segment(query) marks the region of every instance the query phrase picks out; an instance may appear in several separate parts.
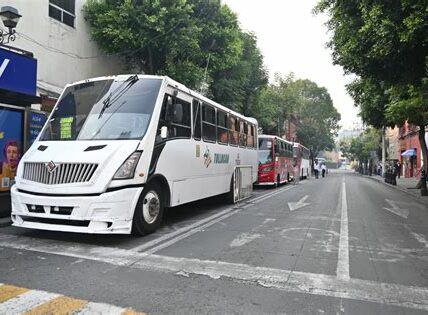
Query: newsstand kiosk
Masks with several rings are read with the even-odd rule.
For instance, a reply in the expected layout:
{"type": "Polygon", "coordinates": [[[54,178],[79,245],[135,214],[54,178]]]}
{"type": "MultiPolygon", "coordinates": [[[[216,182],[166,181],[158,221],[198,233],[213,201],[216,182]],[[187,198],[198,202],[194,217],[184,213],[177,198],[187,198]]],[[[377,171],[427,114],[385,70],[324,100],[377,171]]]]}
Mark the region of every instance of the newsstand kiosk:
{"type": "Polygon", "coordinates": [[[10,215],[11,208],[10,201],[10,188],[13,184],[17,166],[21,157],[35,139],[43,126],[47,116],[42,112],[32,109],[31,104],[41,104],[41,99],[37,94],[37,60],[33,57],[31,53],[24,51],[5,45],[1,45],[0,48],[0,217],[5,217],[10,215]]]}

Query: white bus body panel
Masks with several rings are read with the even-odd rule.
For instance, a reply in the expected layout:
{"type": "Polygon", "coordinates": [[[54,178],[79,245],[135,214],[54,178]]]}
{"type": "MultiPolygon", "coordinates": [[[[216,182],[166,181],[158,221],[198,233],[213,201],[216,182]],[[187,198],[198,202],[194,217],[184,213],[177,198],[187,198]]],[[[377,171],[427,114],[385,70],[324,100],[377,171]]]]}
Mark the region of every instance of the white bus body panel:
{"type": "Polygon", "coordinates": [[[237,147],[217,144],[189,139],[176,139],[167,142],[159,158],[156,173],[161,174],[167,178],[171,189],[171,202],[170,206],[174,206],[185,203],[208,197],[217,195],[229,192],[232,176],[236,165],[247,165],[252,167],[253,175],[253,182],[257,175],[257,150],[242,150],[237,147]]]}
{"type": "MultiPolygon", "coordinates": [[[[98,233],[130,233],[133,214],[137,201],[143,187],[132,187],[115,191],[107,191],[108,188],[115,188],[110,183],[119,182],[120,185],[136,185],[136,179],[110,181],[115,173],[127,157],[134,152],[139,144],[139,140],[127,140],[125,141],[47,141],[36,143],[24,156],[19,165],[16,184],[11,188],[12,204],[12,215],[13,225],[31,228],[75,232],[98,233]],[[89,181],[85,182],[61,184],[47,184],[26,180],[23,176],[25,162],[48,164],[52,160],[58,167],[63,163],[93,163],[99,165],[89,181]],[[87,226],[60,225],[26,221],[22,220],[22,216],[29,216],[34,218],[85,221],[89,221],[87,226]],[[51,207],[73,207],[71,215],[56,214],[51,207]],[[32,205],[43,206],[44,213],[34,213],[29,211],[28,207],[32,205]],[[103,149],[92,151],[84,151],[88,146],[106,145],[103,149]],[[42,144],[48,147],[43,151],[36,149],[42,144]]],[[[147,174],[150,157],[143,151],[136,173],[143,172],[147,174]]],[[[137,180],[142,184],[144,179],[137,180]]]]}

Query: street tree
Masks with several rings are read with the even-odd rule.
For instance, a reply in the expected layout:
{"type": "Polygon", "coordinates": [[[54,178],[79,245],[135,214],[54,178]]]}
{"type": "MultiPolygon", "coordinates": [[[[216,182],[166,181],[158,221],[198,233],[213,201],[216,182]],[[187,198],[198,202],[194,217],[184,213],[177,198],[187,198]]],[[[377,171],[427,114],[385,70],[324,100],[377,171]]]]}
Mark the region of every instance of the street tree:
{"type": "Polygon", "coordinates": [[[379,156],[381,148],[381,130],[374,128],[367,128],[362,134],[357,137],[351,139],[349,147],[347,154],[353,160],[357,160],[359,163],[359,167],[362,172],[363,169],[365,173],[374,172],[374,162],[379,159],[379,156]]]}
{"type": "Polygon", "coordinates": [[[334,139],[340,127],[339,123],[341,116],[333,105],[331,97],[326,88],[320,87],[315,83],[309,80],[297,80],[290,85],[289,89],[293,91],[292,93],[299,96],[299,105],[295,107],[294,112],[298,119],[299,125],[297,129],[297,136],[300,142],[312,150],[311,152],[315,158],[322,150],[330,150],[334,148],[335,144],[334,139]]]}
{"type": "Polygon", "coordinates": [[[242,41],[242,53],[239,62],[229,68],[213,70],[211,72],[212,82],[210,86],[210,95],[213,99],[218,100],[226,106],[248,116],[252,116],[256,115],[257,107],[262,90],[268,85],[268,74],[263,64],[263,57],[257,45],[257,39],[254,34],[242,32],[240,36],[242,41]]]}
{"type": "Polygon", "coordinates": [[[291,74],[285,77],[277,76],[274,83],[264,90],[260,99],[259,108],[263,109],[257,117],[264,133],[276,134],[280,136],[284,136],[284,121],[293,117],[297,123],[297,141],[310,148],[313,156],[317,156],[322,150],[334,148],[335,144],[334,139],[339,129],[340,115],[335,108],[328,92],[324,87],[320,87],[315,83],[309,80],[295,80],[293,75],[291,74]]]}
{"type": "Polygon", "coordinates": [[[238,63],[242,54],[242,39],[236,15],[226,6],[219,1],[188,0],[164,0],[150,1],[128,0],[117,1],[109,0],[89,0],[85,6],[86,17],[91,27],[91,35],[105,52],[121,57],[131,70],[152,74],[167,75],[185,84],[193,89],[198,89],[204,81],[210,82],[210,77],[206,75],[206,70],[209,66],[210,71],[224,70],[238,63]]]}
{"type": "Polygon", "coordinates": [[[406,121],[419,127],[419,139],[422,151],[424,169],[428,171],[427,149],[425,141],[425,129],[428,123],[427,67],[428,61],[428,7],[425,0],[399,0],[395,1],[369,0],[354,1],[350,0],[320,0],[314,12],[326,12],[330,15],[327,25],[332,34],[328,45],[332,50],[333,62],[343,67],[346,73],[355,73],[359,78],[350,88],[353,93],[358,105],[363,104],[362,117],[375,126],[396,124],[401,126],[406,121]],[[364,100],[369,99],[368,94],[374,94],[379,98],[370,105],[364,100]],[[386,96],[385,103],[379,101],[386,96]]]}

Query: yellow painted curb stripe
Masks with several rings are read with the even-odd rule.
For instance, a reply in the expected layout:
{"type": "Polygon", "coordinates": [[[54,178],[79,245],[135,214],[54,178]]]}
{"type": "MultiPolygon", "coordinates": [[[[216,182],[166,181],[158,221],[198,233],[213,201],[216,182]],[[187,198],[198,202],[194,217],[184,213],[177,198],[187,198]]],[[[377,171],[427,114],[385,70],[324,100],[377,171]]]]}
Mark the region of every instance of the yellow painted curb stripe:
{"type": "Polygon", "coordinates": [[[19,295],[29,291],[29,289],[22,288],[14,286],[8,285],[3,285],[1,286],[0,287],[0,303],[2,303],[6,301],[19,295]]]}
{"type": "Polygon", "coordinates": [[[137,312],[133,310],[128,309],[121,313],[121,315],[147,315],[147,313],[139,312],[137,312]]]}
{"type": "Polygon", "coordinates": [[[61,296],[32,309],[24,314],[27,315],[33,315],[54,314],[69,314],[80,309],[86,305],[88,301],[70,298],[65,296],[61,296]]]}

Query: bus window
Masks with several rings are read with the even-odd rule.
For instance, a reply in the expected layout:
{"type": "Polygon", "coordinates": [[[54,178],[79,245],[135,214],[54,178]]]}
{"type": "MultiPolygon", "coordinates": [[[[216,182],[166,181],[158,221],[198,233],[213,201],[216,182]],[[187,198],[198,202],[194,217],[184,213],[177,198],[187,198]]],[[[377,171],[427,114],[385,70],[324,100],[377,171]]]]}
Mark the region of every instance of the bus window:
{"type": "Polygon", "coordinates": [[[193,138],[196,140],[200,140],[201,138],[201,104],[199,101],[195,100],[193,100],[193,138]]]}
{"type": "Polygon", "coordinates": [[[172,115],[172,120],[170,124],[169,133],[169,138],[190,138],[191,134],[191,117],[190,113],[191,107],[189,103],[181,99],[176,98],[174,105],[174,112],[172,115]]]}
{"type": "Polygon", "coordinates": [[[239,124],[239,146],[244,147],[246,146],[246,138],[245,129],[245,125],[244,121],[240,121],[239,124]]]}
{"type": "Polygon", "coordinates": [[[248,147],[253,148],[254,146],[254,133],[253,135],[254,130],[252,125],[249,125],[247,131],[247,143],[248,147]]]}
{"type": "Polygon", "coordinates": [[[228,120],[227,113],[219,110],[217,112],[217,139],[220,144],[227,144],[228,142],[228,120]]]}
{"type": "Polygon", "coordinates": [[[238,127],[238,119],[234,116],[230,115],[229,118],[229,122],[230,122],[229,126],[230,130],[230,135],[229,140],[231,145],[238,145],[239,136],[238,127]]]}
{"type": "Polygon", "coordinates": [[[216,121],[215,108],[205,103],[203,104],[202,119],[203,122],[202,126],[202,130],[203,140],[213,142],[217,141],[216,140],[216,121]]]}

